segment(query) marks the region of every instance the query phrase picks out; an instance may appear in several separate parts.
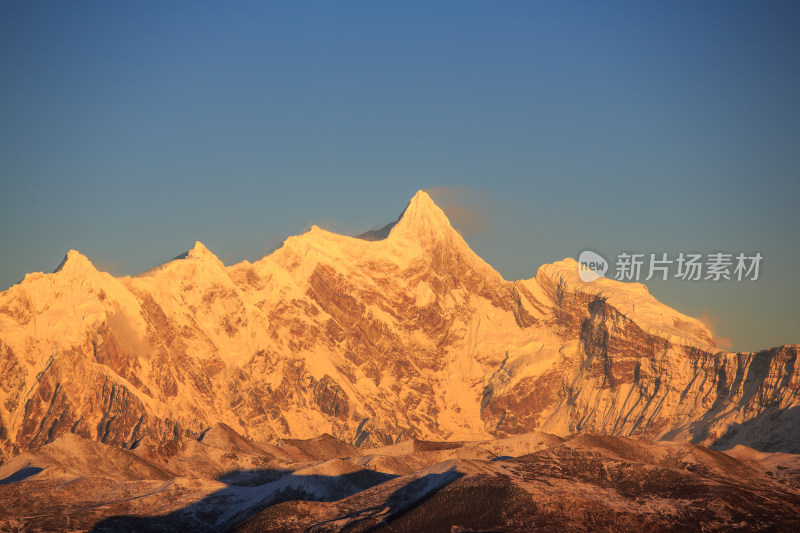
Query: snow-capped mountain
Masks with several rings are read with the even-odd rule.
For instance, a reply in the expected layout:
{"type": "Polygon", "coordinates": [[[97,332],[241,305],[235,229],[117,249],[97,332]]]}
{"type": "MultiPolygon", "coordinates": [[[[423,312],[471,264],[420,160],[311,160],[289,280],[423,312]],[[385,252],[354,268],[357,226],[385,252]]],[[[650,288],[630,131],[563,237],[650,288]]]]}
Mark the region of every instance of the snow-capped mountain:
{"type": "Polygon", "coordinates": [[[0,461],[44,445],[67,433],[130,449],[142,443],[197,437],[219,422],[253,440],[265,442],[329,434],[359,447],[390,444],[407,439],[466,440],[499,437],[539,430],[562,436],[586,430],[620,436],[638,435],[665,440],[688,440],[720,448],[742,443],[763,450],[800,452],[800,370],[797,344],[753,353],[728,353],[717,349],[705,325],[656,301],[643,285],[602,279],[586,284],[579,279],[576,261],[569,259],[542,266],[531,280],[507,281],[472,251],[427,194],[418,191],[396,223],[358,238],[337,235],[314,226],[305,234],[288,238],[280,249],[260,260],[226,267],[199,241],[188,253],[139,276],[117,278],[99,271],[80,252],[70,251],[54,274],[29,273],[23,281],[0,294],[0,461]]]}

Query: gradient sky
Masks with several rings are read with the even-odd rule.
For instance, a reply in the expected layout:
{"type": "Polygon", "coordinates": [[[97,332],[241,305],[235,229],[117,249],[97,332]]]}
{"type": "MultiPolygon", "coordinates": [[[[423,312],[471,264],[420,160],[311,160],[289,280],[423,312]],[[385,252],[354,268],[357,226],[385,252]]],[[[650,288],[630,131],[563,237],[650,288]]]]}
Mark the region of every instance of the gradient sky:
{"type": "Polygon", "coordinates": [[[657,298],[685,313],[712,317],[717,335],[730,338],[734,349],[751,350],[800,341],[800,209],[800,4],[796,2],[218,2],[53,2],[3,1],[0,12],[0,291],[20,280],[26,272],[52,270],[70,247],[84,252],[98,267],[117,275],[141,273],[202,241],[227,264],[263,256],[289,235],[301,233],[312,223],[350,235],[393,221],[417,189],[438,188],[440,200],[475,209],[479,216],[457,221],[470,245],[508,280],[532,277],[540,265],[592,249],[612,259],[620,252],[760,252],[764,257],[759,282],[648,282],[657,298]]]}

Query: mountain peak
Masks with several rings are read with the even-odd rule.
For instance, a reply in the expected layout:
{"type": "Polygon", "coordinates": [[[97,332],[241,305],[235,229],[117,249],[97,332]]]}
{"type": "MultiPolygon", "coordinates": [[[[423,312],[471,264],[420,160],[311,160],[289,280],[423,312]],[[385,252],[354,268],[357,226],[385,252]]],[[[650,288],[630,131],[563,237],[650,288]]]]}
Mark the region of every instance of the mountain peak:
{"type": "Polygon", "coordinates": [[[418,190],[412,198],[400,218],[405,218],[406,216],[417,217],[425,217],[431,219],[437,219],[446,222],[449,227],[449,222],[444,212],[435,203],[428,193],[422,190],[418,190]]]}
{"type": "Polygon", "coordinates": [[[200,241],[196,241],[192,249],[187,252],[187,257],[196,258],[212,256],[215,257],[213,253],[204,245],[200,241]]]}
{"type": "Polygon", "coordinates": [[[401,235],[426,239],[449,236],[455,232],[443,210],[436,205],[428,193],[420,189],[410,201],[390,232],[392,236],[401,235]]]}
{"type": "Polygon", "coordinates": [[[72,272],[90,270],[95,272],[96,269],[88,258],[77,250],[71,249],[67,253],[59,265],[54,271],[54,273],[62,272],[72,272]]]}
{"type": "Polygon", "coordinates": [[[196,241],[193,247],[189,250],[178,256],[174,258],[174,260],[185,259],[191,259],[210,258],[217,259],[215,255],[204,245],[200,241],[196,241]]]}

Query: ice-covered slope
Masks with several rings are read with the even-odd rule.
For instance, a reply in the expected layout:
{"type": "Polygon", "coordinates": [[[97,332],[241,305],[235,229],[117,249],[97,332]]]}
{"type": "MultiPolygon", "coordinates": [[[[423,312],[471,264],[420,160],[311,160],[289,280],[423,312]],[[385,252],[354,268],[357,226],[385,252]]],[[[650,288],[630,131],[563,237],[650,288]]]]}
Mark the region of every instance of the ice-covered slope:
{"type": "Polygon", "coordinates": [[[572,259],[541,267],[534,279],[508,282],[473,252],[426,193],[418,191],[396,223],[372,241],[333,234],[317,227],[287,240],[280,249],[258,261],[226,267],[200,242],[188,252],[140,276],[119,278],[97,271],[86,257],[72,250],[53,274],[33,273],[0,296],[0,459],[47,444],[66,432],[126,448],[198,435],[220,422],[253,440],[275,444],[279,439],[312,437],[327,433],[357,446],[389,444],[406,439],[473,440],[540,430],[563,435],[586,429],[613,434],[692,440],[710,445],[744,444],[761,449],[799,451],[800,370],[795,364],[799,347],[786,346],[755,354],[718,352],[705,326],[657,302],[642,285],[603,280],[582,283],[572,259]]]}

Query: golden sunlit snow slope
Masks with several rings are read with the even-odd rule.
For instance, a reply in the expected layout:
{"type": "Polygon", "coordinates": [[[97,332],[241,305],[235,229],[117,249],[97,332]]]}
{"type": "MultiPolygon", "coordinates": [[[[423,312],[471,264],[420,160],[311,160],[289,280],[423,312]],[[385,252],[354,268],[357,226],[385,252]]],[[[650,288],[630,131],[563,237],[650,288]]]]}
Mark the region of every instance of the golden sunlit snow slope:
{"type": "Polygon", "coordinates": [[[576,263],[570,259],[541,267],[535,278],[510,283],[473,252],[426,193],[419,191],[384,239],[372,241],[338,235],[314,227],[259,261],[226,267],[199,242],[186,254],[139,276],[116,278],[96,270],[85,256],[71,250],[57,273],[32,274],[0,295],[0,459],[41,446],[68,432],[130,449],[147,438],[159,441],[197,435],[219,421],[257,441],[311,437],[326,432],[358,446],[388,444],[411,437],[443,440],[489,438],[540,429],[562,436],[585,428],[613,434],[689,439],[708,444],[739,443],[785,451],[797,447],[800,374],[794,365],[799,347],[790,345],[756,354],[719,353],[704,325],[657,302],[643,286],[602,279],[588,284],[578,279],[576,263]]]}

